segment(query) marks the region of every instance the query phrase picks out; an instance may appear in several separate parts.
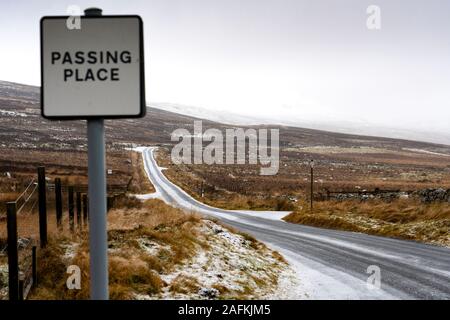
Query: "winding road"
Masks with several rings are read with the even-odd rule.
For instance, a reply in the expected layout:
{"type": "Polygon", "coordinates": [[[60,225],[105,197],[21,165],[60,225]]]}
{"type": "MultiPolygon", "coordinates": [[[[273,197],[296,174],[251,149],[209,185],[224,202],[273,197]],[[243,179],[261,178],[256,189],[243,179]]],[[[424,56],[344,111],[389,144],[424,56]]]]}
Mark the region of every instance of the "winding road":
{"type": "Polygon", "coordinates": [[[170,205],[212,216],[241,231],[248,233],[282,254],[297,272],[302,290],[308,292],[307,297],[313,299],[450,299],[450,249],[426,244],[350,232],[331,230],[288,223],[280,219],[285,213],[274,212],[238,211],[224,210],[206,205],[196,200],[166,178],[157,164],[153,154],[154,148],[150,147],[141,149],[143,155],[144,167],[160,198],[170,205]],[[380,289],[366,284],[374,269],[380,270],[380,289]]]}

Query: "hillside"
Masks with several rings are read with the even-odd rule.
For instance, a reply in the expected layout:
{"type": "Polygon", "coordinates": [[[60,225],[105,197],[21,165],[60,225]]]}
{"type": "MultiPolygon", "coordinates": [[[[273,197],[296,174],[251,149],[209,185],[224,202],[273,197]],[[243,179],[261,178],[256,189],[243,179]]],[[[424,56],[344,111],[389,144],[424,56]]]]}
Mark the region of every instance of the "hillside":
{"type": "MultiPolygon", "coordinates": [[[[24,148],[75,149],[86,144],[84,121],[70,121],[58,122],[45,120],[40,115],[39,88],[32,86],[0,81],[0,135],[2,136],[1,147],[5,148],[18,147],[24,148]]],[[[406,149],[422,149],[433,152],[450,154],[450,146],[404,140],[375,137],[353,135],[316,130],[282,126],[270,126],[270,128],[280,128],[280,145],[285,147],[290,146],[300,147],[317,146],[358,147],[388,148],[393,150],[406,149]]],[[[107,139],[109,143],[130,143],[143,144],[170,143],[170,133],[177,128],[181,127],[191,129],[195,118],[158,109],[149,107],[145,118],[129,120],[116,120],[107,122],[107,139]]],[[[220,129],[231,126],[206,120],[203,120],[204,129],[212,127],[220,129]]]]}
{"type": "MultiPolygon", "coordinates": [[[[259,197],[263,195],[303,194],[308,190],[309,176],[308,160],[312,158],[316,160],[316,180],[322,193],[325,189],[346,190],[384,188],[410,190],[441,186],[450,189],[450,146],[413,141],[388,138],[353,135],[293,127],[277,126],[253,126],[257,128],[278,128],[280,132],[280,169],[275,177],[259,176],[257,166],[245,165],[234,166],[220,165],[213,166],[199,165],[172,167],[168,154],[171,145],[170,136],[176,128],[185,128],[192,132],[195,118],[150,107],[145,118],[106,121],[108,167],[114,169],[114,175],[109,177],[109,183],[126,184],[129,179],[130,161],[134,157],[124,148],[133,145],[162,145],[160,159],[169,169],[166,174],[188,190],[197,190],[202,180],[213,196],[221,198],[220,190],[259,197]]],[[[0,173],[33,174],[37,165],[47,165],[50,174],[66,174],[81,183],[86,183],[86,121],[48,121],[40,116],[39,97],[39,88],[35,87],[0,81],[0,173]]],[[[203,120],[203,130],[212,127],[223,130],[234,126],[203,120]]],[[[226,196],[222,201],[228,201],[226,196]]]]}

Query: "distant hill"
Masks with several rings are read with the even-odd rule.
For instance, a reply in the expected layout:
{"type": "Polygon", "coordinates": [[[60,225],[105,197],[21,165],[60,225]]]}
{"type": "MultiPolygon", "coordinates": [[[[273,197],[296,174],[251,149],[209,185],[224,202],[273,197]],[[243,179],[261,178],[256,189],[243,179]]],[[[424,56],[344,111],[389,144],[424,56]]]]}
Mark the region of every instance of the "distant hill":
{"type": "MultiPolygon", "coordinates": [[[[39,87],[31,86],[8,82],[0,81],[0,137],[0,147],[4,148],[57,149],[84,149],[86,145],[86,121],[48,121],[40,116],[39,87]]],[[[280,146],[286,147],[334,146],[343,147],[368,147],[385,148],[394,150],[407,149],[417,149],[427,152],[450,154],[450,146],[406,140],[347,134],[318,130],[276,125],[261,125],[256,127],[280,128],[280,146]]],[[[142,144],[163,144],[170,143],[170,135],[173,130],[180,128],[192,129],[194,117],[149,107],[145,118],[107,121],[107,141],[109,145],[129,143],[142,144]]],[[[203,120],[204,129],[212,127],[220,129],[228,128],[233,126],[207,120],[203,120]]]]}

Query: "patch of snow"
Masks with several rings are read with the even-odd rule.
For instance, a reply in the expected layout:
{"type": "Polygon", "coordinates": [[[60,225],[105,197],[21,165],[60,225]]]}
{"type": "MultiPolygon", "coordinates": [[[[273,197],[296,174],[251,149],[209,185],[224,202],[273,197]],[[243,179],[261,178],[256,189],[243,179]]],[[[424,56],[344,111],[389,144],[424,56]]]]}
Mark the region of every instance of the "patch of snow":
{"type": "Polygon", "coordinates": [[[78,248],[79,244],[74,242],[72,242],[65,244],[61,244],[61,246],[64,250],[63,260],[67,261],[71,261],[75,256],[77,248],[78,248]]]}
{"type": "Polygon", "coordinates": [[[291,213],[291,211],[260,211],[240,210],[230,210],[233,212],[240,213],[251,216],[263,218],[271,220],[280,220],[284,217],[291,213]]]}
{"type": "Polygon", "coordinates": [[[285,151],[293,151],[324,154],[340,154],[344,153],[357,154],[366,154],[389,153],[394,153],[395,151],[383,148],[369,147],[346,147],[330,146],[326,146],[318,145],[320,146],[296,147],[286,148],[285,151]]]}
{"type": "Polygon", "coordinates": [[[0,109],[0,115],[4,116],[21,117],[27,117],[27,114],[19,112],[12,111],[8,110],[0,109]]]}
{"type": "MultiPolygon", "coordinates": [[[[252,298],[275,299],[283,297],[297,298],[290,295],[291,290],[286,288],[289,283],[295,283],[293,270],[284,262],[280,261],[273,255],[271,250],[263,246],[258,249],[253,247],[251,241],[247,240],[241,235],[231,232],[226,228],[210,220],[201,220],[204,222],[198,227],[199,235],[209,242],[207,250],[198,244],[197,253],[191,260],[185,262],[169,273],[160,275],[162,280],[168,284],[158,297],[148,296],[141,294],[136,294],[134,298],[143,300],[156,298],[171,299],[212,299],[221,297],[218,287],[223,287],[227,289],[222,297],[230,297],[248,295],[252,298]],[[187,293],[182,293],[170,291],[171,284],[182,278],[193,279],[198,290],[187,293]],[[272,284],[273,279],[279,279],[278,285],[272,284]]],[[[154,254],[158,251],[155,247],[150,250],[148,254],[154,254]]]]}
{"type": "Polygon", "coordinates": [[[428,150],[412,148],[402,148],[402,150],[410,151],[420,153],[428,154],[432,155],[436,155],[450,157],[450,155],[448,154],[441,153],[429,151],[428,150]]]}
{"type": "Polygon", "coordinates": [[[133,196],[139,200],[143,201],[151,199],[154,199],[161,198],[161,194],[158,192],[153,192],[155,193],[141,194],[136,194],[131,196],[133,196]]]}
{"type": "Polygon", "coordinates": [[[138,147],[130,148],[126,148],[124,149],[134,151],[139,153],[143,153],[147,147],[143,146],[136,146],[138,147]]]}
{"type": "Polygon", "coordinates": [[[300,300],[309,299],[308,289],[301,281],[302,275],[297,272],[290,264],[288,269],[287,268],[280,273],[278,279],[278,285],[274,292],[267,295],[261,297],[262,299],[273,300],[300,300]]]}

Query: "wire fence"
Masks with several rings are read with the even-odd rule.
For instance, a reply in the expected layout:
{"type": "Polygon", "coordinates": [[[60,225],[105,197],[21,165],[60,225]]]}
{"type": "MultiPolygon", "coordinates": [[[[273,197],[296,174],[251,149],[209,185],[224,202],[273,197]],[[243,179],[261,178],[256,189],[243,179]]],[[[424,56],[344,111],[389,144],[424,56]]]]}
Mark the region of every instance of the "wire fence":
{"type": "MultiPolygon", "coordinates": [[[[87,228],[89,218],[87,188],[83,186],[61,185],[61,178],[55,178],[55,183],[48,183],[45,177],[45,167],[38,167],[38,178],[32,178],[15,201],[6,202],[7,214],[5,219],[0,219],[0,258],[8,256],[8,272],[9,283],[8,287],[10,300],[26,299],[28,293],[37,282],[37,247],[44,248],[47,243],[47,236],[65,233],[75,236],[87,228]]],[[[115,192],[107,198],[108,210],[112,207],[116,196],[125,194],[126,186],[112,186],[111,190],[118,190],[122,192],[115,192]]]]}
{"type": "MultiPolygon", "coordinates": [[[[17,225],[19,234],[26,238],[36,239],[38,234],[37,221],[37,215],[33,214],[37,212],[38,194],[38,185],[34,177],[31,180],[15,201],[18,207],[17,212],[17,225]]],[[[3,240],[7,237],[6,227],[0,227],[0,255],[6,254],[7,248],[6,241],[3,240]]],[[[6,212],[1,216],[2,224],[6,223],[6,212]]]]}
{"type": "MultiPolygon", "coordinates": [[[[22,210],[29,202],[32,198],[36,191],[38,186],[37,183],[36,183],[34,188],[28,196],[23,201],[23,203],[19,208],[17,212],[19,214],[22,210]]],[[[22,198],[25,193],[21,193],[23,194],[16,200],[16,203],[19,203],[20,199],[21,198],[22,198]]],[[[37,200],[35,197],[34,202],[38,201],[37,200]]],[[[32,210],[33,206],[32,205],[30,210],[32,210]]],[[[27,188],[24,192],[27,191],[28,187],[27,188]]],[[[34,182],[33,180],[32,182],[34,182]]]]}

